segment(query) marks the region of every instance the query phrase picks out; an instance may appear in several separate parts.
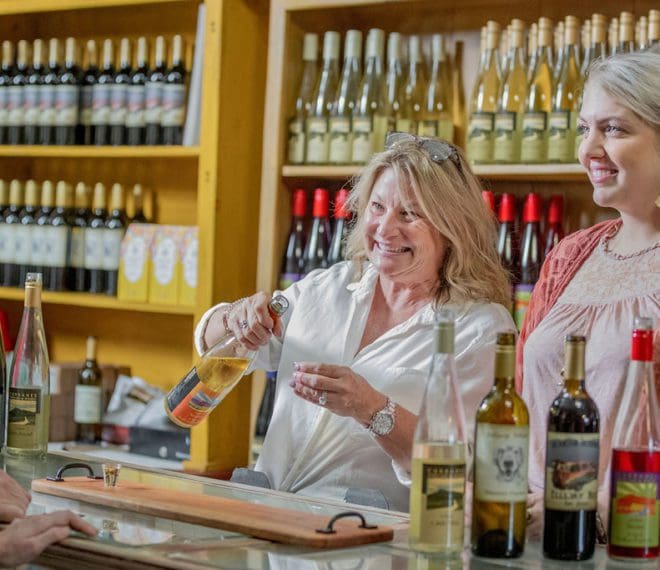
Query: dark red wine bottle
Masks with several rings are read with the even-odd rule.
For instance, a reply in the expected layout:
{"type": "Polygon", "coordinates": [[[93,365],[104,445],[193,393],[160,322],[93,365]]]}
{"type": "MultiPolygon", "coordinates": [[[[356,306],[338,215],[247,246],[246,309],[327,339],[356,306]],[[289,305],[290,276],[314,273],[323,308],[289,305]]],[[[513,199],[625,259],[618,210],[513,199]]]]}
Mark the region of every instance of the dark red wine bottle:
{"type": "Polygon", "coordinates": [[[9,85],[5,88],[7,91],[7,140],[8,144],[13,145],[24,144],[24,89],[28,68],[28,43],[24,40],[20,40],[17,45],[17,51],[16,66],[9,85]]]}
{"type": "Polygon", "coordinates": [[[122,38],[120,46],[120,60],[119,69],[116,74],[111,88],[110,103],[110,144],[114,146],[124,145],[126,141],[127,96],[131,80],[132,69],[131,65],[130,42],[127,38],[122,38]]]}
{"type": "Polygon", "coordinates": [[[45,70],[44,67],[44,48],[42,39],[35,39],[33,43],[33,62],[31,67],[26,75],[25,84],[23,88],[24,138],[25,136],[25,144],[34,145],[39,144],[39,128],[40,100],[45,70]]]}
{"type": "Polygon", "coordinates": [[[292,207],[292,221],[286,248],[283,258],[279,283],[279,287],[282,291],[300,279],[304,275],[303,260],[305,240],[306,192],[302,189],[297,189],[293,191],[292,207]]]}
{"type": "Polygon", "coordinates": [[[540,228],[541,214],[541,201],[539,195],[534,193],[528,194],[524,205],[523,214],[523,226],[520,251],[520,269],[521,283],[534,285],[538,280],[543,259],[543,245],[540,228]]]}
{"type": "Polygon", "coordinates": [[[165,50],[165,39],[161,36],[157,36],[155,43],[155,64],[145,85],[145,145],[157,145],[162,144],[162,131],[161,126],[162,104],[162,89],[165,78],[166,67],[165,50]]]}
{"type": "Polygon", "coordinates": [[[55,121],[56,111],[55,104],[56,88],[59,83],[60,71],[60,46],[58,38],[50,38],[49,45],[48,70],[44,76],[40,92],[39,133],[39,143],[43,145],[52,145],[55,141],[55,121]]]}
{"type": "Polygon", "coordinates": [[[305,250],[303,256],[304,264],[303,271],[306,274],[315,269],[328,267],[327,256],[329,249],[330,230],[329,215],[329,195],[328,190],[322,188],[318,188],[314,190],[313,213],[313,218],[311,228],[307,238],[305,250]]]}
{"type": "Polygon", "coordinates": [[[130,79],[130,84],[127,89],[126,143],[129,145],[143,145],[145,142],[145,85],[148,78],[148,64],[147,41],[145,37],[139,37],[137,45],[137,59],[136,68],[132,73],[130,79]]]}
{"type": "Polygon", "coordinates": [[[562,195],[553,195],[550,199],[548,210],[544,256],[544,259],[564,236],[563,219],[564,204],[562,195]]]}
{"type": "Polygon", "coordinates": [[[105,39],[103,46],[103,67],[93,88],[93,99],[92,122],[94,129],[94,145],[108,145],[110,142],[110,129],[111,95],[115,79],[114,54],[112,39],[105,39]]]}
{"type": "Polygon", "coordinates": [[[163,144],[168,145],[182,145],[183,130],[185,114],[185,83],[186,71],[183,61],[183,41],[181,35],[176,35],[173,39],[172,64],[166,74],[162,94],[162,113],[161,120],[163,144]]]}
{"type": "Polygon", "coordinates": [[[503,266],[510,273],[513,284],[517,283],[519,279],[518,260],[518,242],[515,230],[515,219],[516,215],[515,202],[515,197],[511,194],[507,193],[503,193],[500,198],[498,218],[499,222],[499,228],[497,249],[503,266]]]}
{"type": "Polygon", "coordinates": [[[49,219],[50,242],[47,249],[48,266],[43,277],[45,288],[52,291],[62,291],[66,289],[68,284],[68,268],[71,234],[73,197],[71,188],[66,182],[58,181],[56,189],[56,206],[49,219]]]}
{"type": "Polygon", "coordinates": [[[84,74],[83,72],[80,101],[80,137],[77,142],[83,145],[90,145],[94,144],[95,136],[95,127],[92,121],[93,111],[93,91],[98,79],[99,74],[97,48],[95,40],[89,40],[86,45],[84,74]]]}
{"type": "Polygon", "coordinates": [[[270,371],[266,373],[266,383],[258,413],[255,426],[255,436],[264,438],[266,435],[273,412],[276,392],[277,375],[277,371],[270,371]]]}
{"type": "Polygon", "coordinates": [[[8,186],[4,180],[0,179],[0,285],[3,283],[4,279],[5,260],[7,259],[9,251],[8,250],[9,244],[7,243],[6,222],[6,217],[9,210],[9,191],[8,186]]]}
{"type": "Polygon", "coordinates": [[[89,271],[85,265],[85,233],[92,216],[92,212],[90,206],[90,194],[88,188],[84,183],[81,182],[76,185],[74,202],[75,206],[75,212],[72,218],[71,245],[69,259],[70,276],[69,281],[68,288],[74,291],[83,292],[89,290],[89,271]]]}
{"type": "Polygon", "coordinates": [[[341,189],[335,194],[334,213],[335,222],[328,257],[328,267],[338,262],[345,260],[346,244],[346,237],[348,233],[350,218],[350,213],[345,206],[349,195],[348,189],[341,189]]]}
{"type": "Polygon", "coordinates": [[[105,223],[107,215],[106,204],[106,195],[105,186],[101,183],[97,183],[94,188],[92,215],[85,230],[84,237],[85,248],[84,259],[85,268],[89,277],[89,287],[88,291],[92,293],[105,293],[107,285],[107,273],[103,268],[103,262],[105,223]]]}
{"type": "Polygon", "coordinates": [[[78,65],[76,42],[75,38],[69,37],[65,43],[65,62],[55,89],[55,145],[73,145],[82,138],[82,134],[79,117],[81,71],[78,65]]]}

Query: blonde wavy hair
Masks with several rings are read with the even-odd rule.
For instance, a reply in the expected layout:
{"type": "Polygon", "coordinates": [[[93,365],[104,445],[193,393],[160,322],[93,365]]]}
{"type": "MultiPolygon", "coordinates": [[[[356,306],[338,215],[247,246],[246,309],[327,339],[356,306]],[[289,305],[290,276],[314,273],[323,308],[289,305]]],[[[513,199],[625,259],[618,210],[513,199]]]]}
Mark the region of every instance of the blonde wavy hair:
{"type": "Polygon", "coordinates": [[[501,263],[496,249],[497,229],[496,220],[482,198],[480,185],[461,150],[456,147],[454,156],[441,162],[434,162],[426,149],[421,145],[422,138],[397,142],[393,147],[375,155],[355,180],[347,204],[355,219],[347,240],[347,257],[359,268],[368,257],[364,213],[369,204],[373,187],[385,169],[392,169],[398,182],[402,201],[406,204],[414,202],[427,221],[448,243],[444,261],[438,275],[438,285],[434,295],[436,305],[452,300],[474,300],[510,304],[510,283],[508,275],[501,263]]]}

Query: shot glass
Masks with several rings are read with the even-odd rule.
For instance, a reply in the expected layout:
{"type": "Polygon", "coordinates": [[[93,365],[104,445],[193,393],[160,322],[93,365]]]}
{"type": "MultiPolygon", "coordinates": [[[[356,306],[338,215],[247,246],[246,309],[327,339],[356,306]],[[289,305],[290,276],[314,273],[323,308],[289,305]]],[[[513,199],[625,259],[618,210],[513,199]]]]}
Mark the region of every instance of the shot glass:
{"type": "Polygon", "coordinates": [[[103,463],[102,467],[104,482],[104,487],[116,487],[118,481],[119,475],[121,468],[121,464],[117,463],[103,463]]]}

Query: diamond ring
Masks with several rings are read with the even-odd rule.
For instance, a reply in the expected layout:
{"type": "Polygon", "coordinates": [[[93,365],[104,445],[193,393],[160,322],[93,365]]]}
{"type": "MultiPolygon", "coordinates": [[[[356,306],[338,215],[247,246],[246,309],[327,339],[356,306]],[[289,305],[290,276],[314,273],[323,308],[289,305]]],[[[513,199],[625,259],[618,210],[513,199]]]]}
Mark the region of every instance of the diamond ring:
{"type": "Polygon", "coordinates": [[[246,328],[250,325],[249,324],[247,319],[240,321],[239,326],[242,328],[246,328]]]}
{"type": "Polygon", "coordinates": [[[318,404],[323,407],[326,406],[327,402],[327,393],[326,391],[322,391],[318,399],[318,404]]]}

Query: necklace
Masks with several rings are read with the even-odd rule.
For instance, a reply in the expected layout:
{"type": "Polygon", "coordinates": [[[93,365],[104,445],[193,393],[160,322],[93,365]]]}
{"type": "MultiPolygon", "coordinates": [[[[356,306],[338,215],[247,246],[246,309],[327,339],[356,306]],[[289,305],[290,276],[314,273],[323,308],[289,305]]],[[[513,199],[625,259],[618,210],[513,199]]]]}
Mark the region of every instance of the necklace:
{"type": "Polygon", "coordinates": [[[621,227],[620,223],[616,229],[608,235],[604,236],[601,241],[601,246],[604,253],[613,258],[619,260],[624,260],[643,255],[659,247],[660,247],[660,241],[657,241],[653,244],[641,250],[625,254],[620,254],[610,250],[610,240],[617,234],[621,227]]]}

